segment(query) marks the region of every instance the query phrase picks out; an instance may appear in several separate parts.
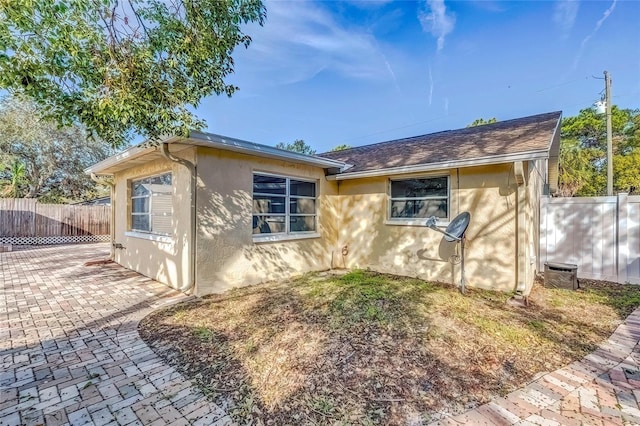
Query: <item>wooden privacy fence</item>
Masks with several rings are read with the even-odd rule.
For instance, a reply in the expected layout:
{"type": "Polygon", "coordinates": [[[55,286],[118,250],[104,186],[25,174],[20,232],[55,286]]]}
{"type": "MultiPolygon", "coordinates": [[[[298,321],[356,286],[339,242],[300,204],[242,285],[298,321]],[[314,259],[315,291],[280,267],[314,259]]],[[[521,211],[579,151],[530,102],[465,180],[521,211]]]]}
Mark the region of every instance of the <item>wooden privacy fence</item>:
{"type": "Polygon", "coordinates": [[[0,198],[0,243],[20,245],[109,241],[110,229],[110,206],[100,205],[75,205],[53,204],[40,204],[34,199],[0,198]]]}
{"type": "Polygon", "coordinates": [[[540,255],[539,270],[544,270],[544,261],[578,264],[578,278],[598,279],[626,283],[640,284],[640,196],[629,196],[623,193],[617,196],[600,197],[549,198],[545,197],[541,200],[540,225],[540,255]]]}

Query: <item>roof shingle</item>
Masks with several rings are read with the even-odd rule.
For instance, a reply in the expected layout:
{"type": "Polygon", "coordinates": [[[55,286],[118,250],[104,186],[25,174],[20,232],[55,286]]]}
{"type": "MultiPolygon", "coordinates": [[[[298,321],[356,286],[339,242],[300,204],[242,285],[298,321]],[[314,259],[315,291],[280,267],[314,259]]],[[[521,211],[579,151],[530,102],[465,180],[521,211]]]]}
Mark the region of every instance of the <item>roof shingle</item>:
{"type": "Polygon", "coordinates": [[[561,111],[552,112],[473,127],[446,131],[357,147],[341,151],[320,154],[321,157],[342,161],[353,166],[341,174],[345,175],[352,173],[448,162],[480,159],[532,152],[548,151],[561,116],[561,111]]]}

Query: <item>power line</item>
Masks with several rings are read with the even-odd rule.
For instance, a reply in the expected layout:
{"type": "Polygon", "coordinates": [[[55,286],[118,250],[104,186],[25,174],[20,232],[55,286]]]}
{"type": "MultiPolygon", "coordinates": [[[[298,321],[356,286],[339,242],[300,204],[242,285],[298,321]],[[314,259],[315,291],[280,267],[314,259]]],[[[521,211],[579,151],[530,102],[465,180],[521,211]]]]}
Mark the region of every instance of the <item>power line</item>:
{"type": "MultiPolygon", "coordinates": [[[[369,137],[397,130],[399,130],[419,125],[437,121],[447,117],[455,116],[460,114],[452,114],[437,117],[433,119],[417,122],[405,125],[399,127],[391,128],[347,139],[339,141],[339,143],[344,143],[369,137]]],[[[588,80],[591,76],[585,76],[555,85],[546,87],[544,88],[530,91],[529,93],[538,93],[557,88],[572,84],[581,81],[588,80]]],[[[577,105],[573,105],[569,107],[579,106],[577,105]]]]}
{"type": "Polygon", "coordinates": [[[579,81],[588,80],[590,76],[585,76],[584,78],[580,78],[572,80],[566,82],[551,86],[541,89],[535,90],[535,93],[543,92],[544,91],[553,89],[571,84],[572,84],[579,81]]]}
{"type": "MultiPolygon", "coordinates": [[[[445,115],[444,115],[428,120],[421,121],[397,127],[379,131],[360,136],[343,140],[339,142],[343,143],[376,135],[406,128],[412,127],[417,125],[424,124],[440,120],[447,117],[449,117],[445,115]]],[[[448,116],[453,116],[457,115],[456,113],[448,116]]]]}

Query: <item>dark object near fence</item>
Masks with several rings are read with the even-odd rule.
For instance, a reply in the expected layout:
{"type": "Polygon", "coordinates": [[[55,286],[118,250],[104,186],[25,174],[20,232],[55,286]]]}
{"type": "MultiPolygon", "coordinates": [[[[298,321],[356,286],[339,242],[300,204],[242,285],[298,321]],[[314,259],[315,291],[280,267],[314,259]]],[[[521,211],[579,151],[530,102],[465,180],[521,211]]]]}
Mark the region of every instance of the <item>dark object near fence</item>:
{"type": "Polygon", "coordinates": [[[545,262],[544,279],[545,287],[554,288],[570,289],[575,290],[579,287],[579,282],[577,278],[577,272],[578,266],[574,264],[549,262],[545,262]]]}

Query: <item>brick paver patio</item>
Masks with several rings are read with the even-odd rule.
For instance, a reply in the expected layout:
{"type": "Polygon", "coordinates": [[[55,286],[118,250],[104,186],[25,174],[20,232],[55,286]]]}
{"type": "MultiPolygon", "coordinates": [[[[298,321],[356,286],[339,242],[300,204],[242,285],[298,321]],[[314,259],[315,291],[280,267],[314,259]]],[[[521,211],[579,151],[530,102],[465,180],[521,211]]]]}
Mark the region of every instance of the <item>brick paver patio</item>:
{"type": "Polygon", "coordinates": [[[187,297],[154,281],[114,264],[83,266],[86,261],[107,258],[108,244],[83,244],[29,249],[0,254],[0,425],[58,425],[62,424],[129,425],[231,424],[230,418],[217,406],[207,401],[197,389],[174,369],[164,364],[140,338],[137,331],[138,321],[153,309],[187,297]]]}
{"type": "MultiPolygon", "coordinates": [[[[85,266],[85,262],[106,257],[109,247],[103,243],[30,249],[0,254],[0,425],[75,424],[115,425],[208,424],[232,424],[222,409],[211,403],[188,381],[172,368],[163,363],[140,338],[137,332],[137,322],[153,309],[187,297],[165,286],[114,264],[85,266]]],[[[578,362],[542,376],[525,387],[461,415],[436,422],[445,425],[469,424],[480,425],[605,425],[640,424],[640,308],[632,314],[598,350],[578,362]]]]}
{"type": "Polygon", "coordinates": [[[546,426],[565,425],[640,425],[640,309],[636,309],[597,350],[580,361],[550,373],[545,374],[523,388],[463,414],[434,423],[434,425],[458,425],[462,424],[485,425],[542,425],[546,426]]]}

